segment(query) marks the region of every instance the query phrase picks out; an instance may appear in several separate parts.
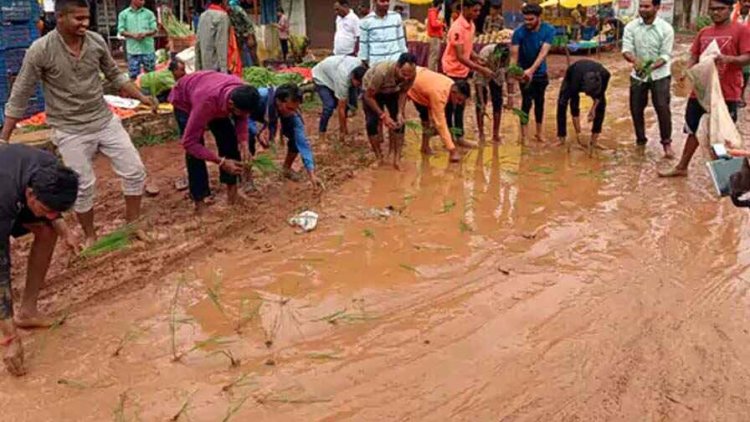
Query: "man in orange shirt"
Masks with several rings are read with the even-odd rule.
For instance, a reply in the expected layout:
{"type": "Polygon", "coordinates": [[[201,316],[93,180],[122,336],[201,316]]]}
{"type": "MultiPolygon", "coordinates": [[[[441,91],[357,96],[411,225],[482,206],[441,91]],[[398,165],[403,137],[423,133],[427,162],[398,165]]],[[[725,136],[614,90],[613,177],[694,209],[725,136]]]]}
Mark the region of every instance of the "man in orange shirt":
{"type": "MultiPolygon", "coordinates": [[[[484,66],[484,61],[473,50],[475,27],[473,22],[480,13],[482,7],[481,3],[475,0],[464,0],[462,14],[453,23],[450,28],[447,39],[447,46],[442,58],[442,69],[445,74],[455,81],[466,81],[469,77],[471,71],[476,71],[489,78],[493,75],[491,70],[484,66]]],[[[464,105],[454,105],[449,103],[446,112],[448,124],[453,131],[456,144],[463,147],[472,148],[477,145],[464,140],[464,105]]]]}
{"type": "Polygon", "coordinates": [[[413,101],[421,119],[423,134],[421,152],[426,155],[432,154],[429,142],[432,132],[431,120],[437,132],[443,140],[448,151],[451,163],[460,161],[460,155],[453,142],[446,118],[446,108],[464,105],[466,100],[470,95],[470,86],[466,80],[454,81],[446,76],[419,66],[414,82],[406,95],[413,101]]]}
{"type": "Polygon", "coordinates": [[[429,49],[428,68],[433,71],[437,71],[440,57],[440,52],[442,40],[444,36],[444,23],[442,19],[440,19],[440,10],[444,0],[433,0],[432,6],[428,10],[427,20],[426,24],[427,34],[430,40],[429,49]]]}

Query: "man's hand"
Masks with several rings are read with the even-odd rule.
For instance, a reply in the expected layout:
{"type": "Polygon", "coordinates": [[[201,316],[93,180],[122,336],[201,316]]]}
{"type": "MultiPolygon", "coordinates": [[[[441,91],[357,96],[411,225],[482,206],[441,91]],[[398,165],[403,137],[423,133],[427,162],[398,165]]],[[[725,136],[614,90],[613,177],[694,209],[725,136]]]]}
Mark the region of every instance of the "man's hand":
{"type": "Polygon", "coordinates": [[[325,186],[323,182],[318,178],[314,171],[310,171],[309,174],[310,181],[312,186],[315,193],[318,193],[324,190],[325,190],[325,186]]]}
{"type": "Polygon", "coordinates": [[[396,122],[397,126],[395,127],[399,128],[403,127],[405,124],[405,117],[403,113],[401,115],[400,113],[396,122]]]}
{"type": "Polygon", "coordinates": [[[143,104],[149,107],[154,113],[157,111],[158,107],[158,101],[153,97],[143,95],[141,99],[140,100],[143,104]]]}
{"type": "Polygon", "coordinates": [[[641,71],[643,67],[643,61],[639,59],[634,59],[636,60],[632,63],[633,65],[633,69],[637,72],[641,71]]]}
{"type": "Polygon", "coordinates": [[[727,65],[732,64],[736,64],[737,61],[735,56],[730,56],[722,54],[719,54],[715,59],[715,63],[720,65],[722,64],[727,65]]]}
{"type": "Polygon", "coordinates": [[[235,160],[225,159],[220,167],[223,171],[232,175],[240,175],[243,171],[243,167],[241,163],[235,160]]]}
{"type": "Polygon", "coordinates": [[[81,253],[82,249],[82,244],[79,236],[72,230],[67,230],[67,232],[63,239],[63,242],[66,248],[71,252],[73,256],[77,256],[81,253]]]}
{"type": "Polygon", "coordinates": [[[524,71],[522,79],[522,82],[526,82],[531,81],[535,72],[536,71],[530,68],[524,71]]]}
{"type": "Polygon", "coordinates": [[[388,113],[387,112],[382,120],[383,124],[389,129],[394,130],[398,127],[396,122],[392,119],[388,113]]]}
{"type": "Polygon", "coordinates": [[[269,132],[268,127],[264,128],[257,134],[257,138],[256,138],[258,142],[264,149],[268,149],[270,145],[269,140],[269,132]]]}
{"type": "Polygon", "coordinates": [[[246,162],[252,159],[252,157],[249,150],[249,143],[245,143],[240,146],[240,152],[241,160],[242,162],[246,162]]]}

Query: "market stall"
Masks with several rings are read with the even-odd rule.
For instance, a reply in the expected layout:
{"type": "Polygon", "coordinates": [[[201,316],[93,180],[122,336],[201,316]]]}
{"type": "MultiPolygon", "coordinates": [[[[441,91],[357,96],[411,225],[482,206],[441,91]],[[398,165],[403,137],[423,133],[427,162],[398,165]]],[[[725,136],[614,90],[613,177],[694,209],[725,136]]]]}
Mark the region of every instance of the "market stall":
{"type": "Polygon", "coordinates": [[[551,51],[552,54],[589,54],[602,51],[609,51],[615,49],[618,39],[614,17],[610,13],[612,0],[547,0],[540,4],[544,9],[544,20],[555,26],[557,31],[551,51]],[[571,12],[579,6],[586,8],[585,18],[580,30],[580,36],[576,39],[572,36],[574,23],[571,12]]]}

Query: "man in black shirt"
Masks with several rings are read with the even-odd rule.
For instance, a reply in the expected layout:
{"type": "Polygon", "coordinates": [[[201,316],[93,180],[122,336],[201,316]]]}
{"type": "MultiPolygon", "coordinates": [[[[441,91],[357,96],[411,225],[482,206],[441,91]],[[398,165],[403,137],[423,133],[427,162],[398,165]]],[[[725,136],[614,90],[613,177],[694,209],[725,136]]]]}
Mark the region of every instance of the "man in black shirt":
{"type": "Polygon", "coordinates": [[[592,136],[590,146],[594,146],[601,132],[606,109],[606,92],[610,78],[610,72],[599,63],[589,60],[581,60],[568,67],[562,83],[558,100],[557,117],[557,125],[558,145],[564,145],[567,134],[567,109],[569,103],[576,135],[580,135],[581,130],[580,121],[580,93],[584,93],[593,99],[594,103],[588,114],[588,121],[593,122],[592,129],[592,136]]]}
{"type": "Polygon", "coordinates": [[[0,327],[3,337],[0,342],[6,349],[3,360],[8,372],[17,376],[25,374],[22,344],[16,332],[16,327],[25,328],[46,327],[52,325],[39,315],[37,308],[38,293],[47,273],[58,235],[64,238],[67,245],[76,251],[79,246],[77,239],[68,229],[60,214],[71,208],[77,198],[78,184],[78,175],[63,165],[51,154],[28,146],[0,143],[0,327]],[[33,232],[34,238],[28,260],[26,285],[18,312],[14,315],[12,299],[11,282],[10,236],[19,237],[33,232]]]}

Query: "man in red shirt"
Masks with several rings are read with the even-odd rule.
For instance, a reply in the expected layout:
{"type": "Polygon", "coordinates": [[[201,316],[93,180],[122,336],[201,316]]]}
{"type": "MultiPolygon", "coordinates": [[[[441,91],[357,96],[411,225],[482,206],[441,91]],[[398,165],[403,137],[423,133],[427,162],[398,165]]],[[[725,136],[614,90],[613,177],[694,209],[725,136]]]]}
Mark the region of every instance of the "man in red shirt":
{"type": "MultiPolygon", "coordinates": [[[[462,13],[452,24],[448,33],[446,49],[442,57],[442,72],[455,81],[466,80],[470,77],[471,71],[476,71],[489,78],[493,76],[493,72],[484,65],[484,61],[473,50],[475,27],[474,21],[481,12],[482,4],[475,0],[464,0],[462,13]]],[[[456,145],[468,148],[472,148],[477,145],[464,140],[464,104],[449,104],[446,110],[446,115],[449,127],[453,130],[456,145]]]]}
{"type": "Polygon", "coordinates": [[[428,68],[433,71],[438,71],[438,64],[440,57],[441,44],[444,36],[444,22],[439,16],[443,0],[433,0],[432,7],[428,8],[426,30],[427,28],[427,34],[430,39],[429,49],[428,68]]]}
{"type": "MultiPolygon", "coordinates": [[[[734,0],[712,0],[709,9],[713,25],[702,29],[695,38],[690,51],[691,55],[688,68],[698,63],[700,56],[712,42],[716,41],[722,54],[715,58],[721,84],[722,93],[733,120],[737,121],[738,107],[742,94],[743,79],[742,68],[750,62],[750,29],[746,26],[731,22],[730,17],[734,0]]],[[[693,92],[687,104],[685,115],[685,129],[688,135],[680,161],[675,168],[658,174],[662,177],[682,177],[687,176],[688,166],[699,144],[695,135],[701,118],[706,112],[698,102],[693,92]]]]}

